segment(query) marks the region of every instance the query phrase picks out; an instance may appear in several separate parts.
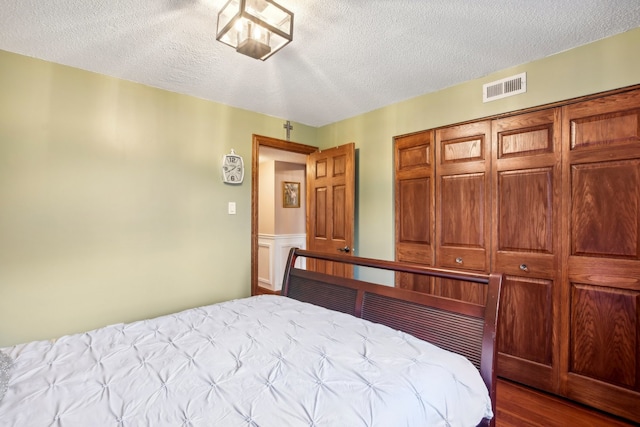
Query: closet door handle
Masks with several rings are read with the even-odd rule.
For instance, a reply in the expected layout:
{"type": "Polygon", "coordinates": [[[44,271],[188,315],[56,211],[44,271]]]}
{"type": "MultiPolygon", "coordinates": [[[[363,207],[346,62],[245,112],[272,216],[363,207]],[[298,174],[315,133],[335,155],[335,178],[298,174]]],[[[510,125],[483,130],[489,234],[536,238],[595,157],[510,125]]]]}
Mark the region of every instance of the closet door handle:
{"type": "Polygon", "coordinates": [[[521,271],[527,272],[529,271],[528,266],[525,264],[521,264],[519,267],[521,271]]]}
{"type": "Polygon", "coordinates": [[[462,264],[463,260],[463,258],[461,257],[457,257],[455,260],[456,263],[458,264],[462,264]]]}
{"type": "Polygon", "coordinates": [[[338,251],[346,253],[349,253],[351,250],[349,246],[346,246],[342,248],[338,248],[338,251]]]}

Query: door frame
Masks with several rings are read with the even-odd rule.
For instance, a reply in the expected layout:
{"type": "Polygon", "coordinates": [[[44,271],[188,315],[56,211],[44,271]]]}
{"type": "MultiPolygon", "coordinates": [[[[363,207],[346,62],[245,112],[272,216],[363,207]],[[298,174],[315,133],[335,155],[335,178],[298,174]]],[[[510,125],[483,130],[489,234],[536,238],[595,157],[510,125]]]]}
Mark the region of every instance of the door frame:
{"type": "Polygon", "coordinates": [[[259,232],[258,228],[259,222],[259,163],[260,147],[268,147],[280,150],[308,155],[318,150],[318,147],[288,141],[259,135],[252,134],[252,156],[251,189],[251,295],[256,295],[258,291],[258,236],[259,232]]]}

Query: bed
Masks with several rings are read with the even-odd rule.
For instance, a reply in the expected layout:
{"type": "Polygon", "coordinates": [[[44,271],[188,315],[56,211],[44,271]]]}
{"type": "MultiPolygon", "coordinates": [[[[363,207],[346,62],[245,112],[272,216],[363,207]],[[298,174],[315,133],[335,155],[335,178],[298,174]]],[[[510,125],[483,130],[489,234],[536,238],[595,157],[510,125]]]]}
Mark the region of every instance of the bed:
{"type": "Polygon", "coordinates": [[[261,295],[195,308],[157,318],[106,327],[49,341],[36,341],[0,349],[7,364],[4,369],[8,384],[4,397],[0,396],[0,426],[348,426],[460,426],[493,425],[495,416],[495,332],[501,277],[418,267],[407,264],[354,257],[326,255],[295,249],[289,255],[281,295],[261,295]],[[299,257],[485,284],[487,288],[487,305],[481,306],[296,268],[296,261],[299,257]]]}

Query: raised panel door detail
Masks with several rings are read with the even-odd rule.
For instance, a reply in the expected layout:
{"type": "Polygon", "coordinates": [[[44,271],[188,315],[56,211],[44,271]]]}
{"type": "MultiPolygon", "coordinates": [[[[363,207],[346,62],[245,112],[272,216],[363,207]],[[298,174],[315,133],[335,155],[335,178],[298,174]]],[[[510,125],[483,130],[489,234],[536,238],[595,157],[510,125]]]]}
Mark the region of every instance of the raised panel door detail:
{"type": "Polygon", "coordinates": [[[429,216],[431,193],[431,185],[430,178],[411,179],[398,182],[399,195],[399,242],[430,244],[430,238],[431,222],[429,216]]]}
{"type": "Polygon", "coordinates": [[[455,246],[483,248],[485,244],[484,216],[485,198],[485,173],[468,174],[445,176],[441,177],[440,195],[442,208],[439,213],[442,226],[440,241],[443,246],[455,246]]]}
{"type": "Polygon", "coordinates": [[[476,160],[482,160],[484,151],[484,137],[476,136],[470,139],[453,140],[447,141],[442,141],[442,157],[443,163],[476,160]]]}
{"type": "Polygon", "coordinates": [[[553,137],[552,124],[526,129],[520,129],[508,132],[501,132],[498,137],[497,146],[498,149],[497,158],[503,158],[551,152],[553,151],[553,137]]]}
{"type": "Polygon", "coordinates": [[[638,225],[640,217],[640,159],[626,161],[604,162],[592,164],[573,165],[571,169],[572,192],[571,227],[571,255],[592,256],[601,256],[632,259],[638,259],[638,225]]]}
{"type": "Polygon", "coordinates": [[[323,159],[315,163],[315,177],[318,178],[323,178],[327,176],[327,159],[323,159]]]}
{"type": "Polygon", "coordinates": [[[428,166],[431,164],[430,153],[430,147],[428,144],[419,145],[417,146],[404,148],[398,150],[398,169],[403,170],[412,169],[410,168],[428,166]]]}
{"type": "MultiPolygon", "coordinates": [[[[433,265],[434,255],[433,241],[434,225],[433,221],[434,213],[434,181],[433,146],[434,131],[427,131],[394,138],[395,160],[395,201],[395,259],[400,261],[416,263],[424,265],[433,265]]],[[[419,275],[395,273],[395,285],[402,288],[418,290],[428,292],[430,288],[430,282],[419,275]]]]}
{"type": "Polygon", "coordinates": [[[505,276],[503,283],[499,316],[500,320],[500,325],[498,329],[498,351],[510,355],[545,365],[552,365],[552,337],[553,314],[552,310],[553,282],[549,280],[535,279],[513,276],[505,276]]]}
{"type": "Polygon", "coordinates": [[[498,172],[498,211],[497,215],[498,225],[498,250],[525,251],[545,253],[553,253],[553,208],[552,204],[553,196],[553,168],[540,168],[539,169],[508,171],[498,172]]]}
{"type": "Polygon", "coordinates": [[[637,313],[640,300],[640,292],[578,284],[573,284],[571,303],[571,361],[570,372],[586,376],[631,389],[640,390],[637,380],[640,361],[638,350],[639,329],[637,313]]]}
{"type": "Polygon", "coordinates": [[[571,120],[571,149],[577,149],[595,146],[634,143],[640,142],[640,119],[639,121],[640,110],[637,109],[628,111],[597,115],[571,120]]]}
{"type": "Polygon", "coordinates": [[[326,212],[327,206],[327,190],[325,187],[315,188],[315,193],[316,213],[321,213],[314,218],[315,222],[315,238],[327,238],[327,231],[326,216],[322,213],[326,212]]]}
{"type": "Polygon", "coordinates": [[[346,225],[345,210],[344,211],[345,203],[345,185],[338,185],[333,187],[333,201],[332,205],[333,209],[333,217],[332,215],[333,225],[332,229],[333,233],[332,238],[336,240],[345,240],[346,225]]]}
{"type": "Polygon", "coordinates": [[[432,278],[427,276],[421,275],[417,275],[409,273],[397,273],[396,275],[395,286],[403,289],[407,289],[419,292],[428,293],[433,293],[431,284],[432,278]]]}
{"type": "Polygon", "coordinates": [[[472,283],[464,282],[448,279],[434,279],[434,285],[433,294],[444,297],[468,302],[474,304],[484,305],[486,300],[486,286],[472,283]]]}
{"type": "Polygon", "coordinates": [[[342,176],[345,174],[346,170],[346,160],[347,160],[346,156],[335,156],[333,159],[333,177],[337,177],[342,176]]]}

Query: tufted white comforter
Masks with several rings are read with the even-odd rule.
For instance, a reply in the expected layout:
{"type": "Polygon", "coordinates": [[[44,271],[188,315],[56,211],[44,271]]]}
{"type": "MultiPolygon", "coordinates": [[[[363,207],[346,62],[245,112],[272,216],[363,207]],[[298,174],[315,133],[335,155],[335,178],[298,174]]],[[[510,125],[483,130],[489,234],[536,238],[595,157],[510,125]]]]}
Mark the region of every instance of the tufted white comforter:
{"type": "Polygon", "coordinates": [[[475,426],[482,418],[491,416],[491,405],[486,388],[477,370],[465,359],[398,331],[347,315],[283,297],[265,295],[216,304],[144,321],[109,326],[82,334],[62,337],[56,341],[38,341],[1,349],[15,361],[6,397],[0,403],[0,426],[88,426],[260,426],[264,427],[329,426],[349,427],[364,426],[398,427],[405,426],[475,426]]]}

